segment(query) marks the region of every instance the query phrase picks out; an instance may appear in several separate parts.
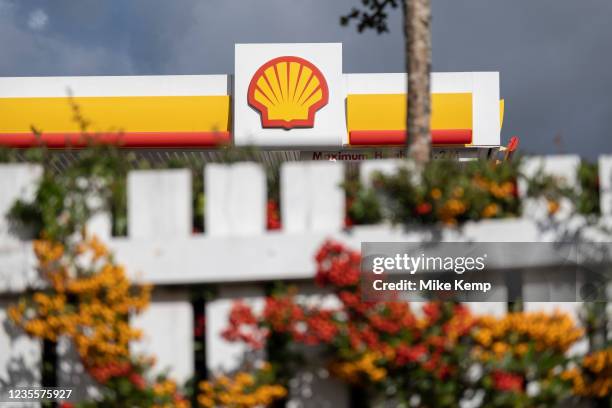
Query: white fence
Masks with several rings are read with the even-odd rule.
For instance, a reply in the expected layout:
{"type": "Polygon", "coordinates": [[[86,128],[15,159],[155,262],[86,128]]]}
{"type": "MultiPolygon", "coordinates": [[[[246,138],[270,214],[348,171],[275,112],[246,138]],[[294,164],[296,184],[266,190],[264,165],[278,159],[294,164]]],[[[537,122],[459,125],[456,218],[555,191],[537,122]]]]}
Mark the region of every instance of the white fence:
{"type": "MultiPolygon", "coordinates": [[[[194,284],[219,284],[216,299],[206,304],[206,343],[207,363],[210,370],[233,369],[239,363],[243,347],[225,342],[219,335],[226,323],[228,311],[234,299],[244,298],[256,305],[261,303],[265,282],[272,280],[300,280],[302,287],[311,293],[316,292],[309,280],[315,275],[314,253],[325,238],[335,238],[357,249],[362,241],[398,241],[419,242],[433,238],[433,229],[424,228],[412,230],[388,225],[359,226],[348,230],[343,229],[345,196],[340,186],[344,179],[343,163],[321,162],[287,162],[281,168],[281,201],[283,230],[266,232],[266,177],[261,166],[252,162],[228,165],[212,164],[205,166],[205,234],[192,235],[192,207],[191,172],[184,170],[132,171],[128,179],[128,237],[111,237],[111,220],[109,215],[99,215],[91,221],[90,229],[108,241],[118,260],[125,265],[133,278],[156,284],[151,307],[133,323],[145,330],[145,339],[133,346],[135,351],[155,354],[159,371],[167,368],[180,382],[191,378],[194,368],[193,315],[188,287],[194,284]]],[[[4,217],[0,221],[0,384],[28,384],[40,381],[40,344],[11,329],[5,314],[6,308],[35,277],[35,261],[30,242],[20,240],[4,217]]],[[[495,220],[469,223],[460,229],[443,229],[441,241],[520,242],[553,241],[567,230],[580,228],[583,223],[579,218],[568,220],[562,210],[557,223],[545,222],[538,214],[539,203],[527,203],[527,215],[519,219],[495,220]]],[[[4,214],[18,197],[30,198],[41,169],[30,164],[0,165],[0,213],[4,214]]],[[[316,372],[301,375],[293,382],[302,394],[294,396],[306,406],[347,405],[347,395],[337,388],[327,393],[334,380],[320,380],[316,372]],[[308,391],[308,383],[318,391],[308,391]]],[[[527,169],[536,169],[541,162],[546,170],[565,177],[569,183],[575,183],[579,158],[573,155],[529,159],[527,169]]],[[[612,220],[612,156],[602,156],[599,160],[602,218],[612,220]]],[[[83,381],[82,369],[74,361],[68,345],[60,355],[60,381],[64,386],[83,381]]],[[[393,161],[371,161],[362,163],[361,176],[366,183],[373,170],[389,171],[398,165],[393,161]]],[[[478,312],[504,313],[506,303],[479,303],[471,305],[478,312]]],[[[577,304],[528,304],[527,308],[563,308],[575,312],[577,304]]],[[[541,286],[547,282],[531,282],[541,286]]]]}

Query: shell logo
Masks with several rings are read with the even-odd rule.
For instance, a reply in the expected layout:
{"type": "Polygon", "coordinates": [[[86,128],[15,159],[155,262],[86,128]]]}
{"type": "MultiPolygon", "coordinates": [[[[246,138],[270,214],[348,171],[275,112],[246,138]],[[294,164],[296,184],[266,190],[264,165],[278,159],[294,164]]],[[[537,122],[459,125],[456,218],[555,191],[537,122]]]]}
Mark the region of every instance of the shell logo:
{"type": "Polygon", "coordinates": [[[282,128],[286,129],[314,127],[315,114],[328,103],[329,93],[327,82],[320,70],[310,62],[302,58],[291,56],[284,56],[270,60],[258,69],[252,78],[248,90],[248,104],[261,113],[262,127],[267,128],[282,128]]]}

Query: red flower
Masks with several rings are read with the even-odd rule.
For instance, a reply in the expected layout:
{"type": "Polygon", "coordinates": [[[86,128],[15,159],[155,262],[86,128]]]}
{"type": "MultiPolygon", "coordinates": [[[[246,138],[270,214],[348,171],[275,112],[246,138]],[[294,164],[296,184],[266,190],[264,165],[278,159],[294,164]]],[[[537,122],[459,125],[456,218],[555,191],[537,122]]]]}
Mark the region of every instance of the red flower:
{"type": "Polygon", "coordinates": [[[361,330],[361,337],[363,341],[368,347],[368,348],[378,350],[381,345],[380,344],[379,335],[373,330],[369,327],[366,327],[361,330]]]}
{"type": "Polygon", "coordinates": [[[438,368],[439,360],[440,360],[440,356],[439,354],[435,354],[431,356],[429,360],[428,360],[422,365],[423,369],[429,372],[432,372],[438,368]]]}
{"type": "Polygon", "coordinates": [[[436,376],[441,380],[442,380],[449,376],[452,372],[453,371],[450,366],[445,364],[441,364],[438,369],[436,373],[436,376]]]}
{"type": "Polygon", "coordinates": [[[339,299],[343,304],[347,312],[354,313],[358,315],[364,315],[371,309],[375,302],[362,300],[362,296],[358,289],[353,290],[341,290],[337,295],[339,299]]]}
{"type": "Polygon", "coordinates": [[[143,377],[139,374],[135,372],[132,372],[128,378],[131,383],[138,389],[143,391],[146,387],[146,383],[143,377]]]}
{"type": "Polygon", "coordinates": [[[431,346],[438,351],[442,351],[446,343],[446,339],[444,338],[445,337],[432,335],[426,340],[427,344],[431,346]]]}
{"type": "Polygon", "coordinates": [[[267,203],[267,230],[276,230],[280,229],[282,225],[280,219],[280,215],[278,203],[274,200],[270,199],[267,203]]]}
{"type": "Polygon", "coordinates": [[[346,215],[344,220],[344,224],[346,228],[349,228],[353,226],[354,225],[354,221],[352,219],[349,215],[346,215]]]}
{"type": "Polygon", "coordinates": [[[72,403],[68,402],[62,402],[59,406],[59,408],[74,408],[74,405],[72,403]]]}
{"type": "Polygon", "coordinates": [[[306,324],[307,328],[305,333],[296,336],[296,340],[300,340],[307,344],[314,345],[321,343],[329,343],[334,339],[338,332],[338,328],[332,319],[332,311],[323,310],[321,311],[317,311],[306,319],[306,324]]]}
{"type": "Polygon", "coordinates": [[[501,391],[521,392],[523,388],[523,380],[522,376],[502,371],[496,371],[492,373],[492,375],[494,388],[501,391]]]}
{"type": "Polygon", "coordinates": [[[518,193],[518,185],[515,179],[512,183],[512,190],[511,195],[516,198],[517,198],[519,194],[518,193]]]}
{"type": "Polygon", "coordinates": [[[360,333],[359,329],[353,325],[349,324],[348,328],[349,334],[349,341],[352,349],[357,350],[358,350],[362,347],[363,343],[360,333]]]}
{"type": "Polygon", "coordinates": [[[206,324],[205,316],[201,315],[196,320],[194,330],[194,336],[196,337],[200,337],[204,335],[206,324]]]}
{"type": "Polygon", "coordinates": [[[440,305],[437,303],[432,302],[424,305],[422,309],[425,314],[427,317],[429,322],[432,323],[436,322],[441,316],[441,312],[440,305]]]}
{"type": "Polygon", "coordinates": [[[405,345],[400,345],[396,351],[396,358],[395,363],[400,366],[410,363],[416,362],[420,360],[424,357],[427,352],[426,346],[422,345],[417,345],[412,347],[405,345]]]}
{"type": "Polygon", "coordinates": [[[293,332],[297,323],[304,318],[304,313],[301,307],[295,303],[292,297],[288,296],[273,296],[267,298],[263,314],[263,317],[267,323],[271,326],[274,331],[288,333],[293,332]]]}
{"type": "Polygon", "coordinates": [[[256,349],[263,347],[263,341],[266,335],[265,331],[259,328],[257,319],[253,313],[250,307],[242,302],[235,302],[229,315],[229,327],[224,330],[221,334],[223,338],[231,342],[241,341],[256,349]]]}
{"type": "Polygon", "coordinates": [[[432,206],[430,203],[426,202],[421,202],[423,203],[418,204],[416,208],[416,211],[418,215],[425,215],[431,212],[432,210],[432,206]]]}
{"type": "Polygon", "coordinates": [[[127,375],[132,371],[132,367],[130,363],[126,361],[122,362],[111,362],[107,364],[102,366],[97,366],[87,368],[89,373],[98,383],[104,384],[111,379],[117,377],[123,377],[127,375]]]}
{"type": "Polygon", "coordinates": [[[345,248],[340,244],[332,241],[327,241],[318,252],[315,258],[318,264],[316,278],[316,282],[321,286],[330,285],[340,288],[358,285],[360,275],[360,269],[361,257],[359,252],[349,250],[345,248]]]}

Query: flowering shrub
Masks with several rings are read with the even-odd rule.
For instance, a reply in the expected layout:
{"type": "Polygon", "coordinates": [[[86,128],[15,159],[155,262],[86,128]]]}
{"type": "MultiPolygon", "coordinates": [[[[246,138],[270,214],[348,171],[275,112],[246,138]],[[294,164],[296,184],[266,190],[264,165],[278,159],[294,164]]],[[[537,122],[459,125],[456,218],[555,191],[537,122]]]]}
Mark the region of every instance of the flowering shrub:
{"type": "Polygon", "coordinates": [[[564,197],[575,203],[577,212],[586,215],[599,214],[599,183],[597,166],[584,162],[577,169],[578,188],[572,188],[559,178],[546,174],[541,170],[529,177],[519,171],[520,160],[497,163],[481,160],[464,163],[445,160],[430,161],[420,173],[407,166],[399,168],[395,174],[374,173],[372,189],[365,187],[356,179],[344,184],[347,196],[347,225],[379,223],[384,217],[395,223],[415,222],[425,224],[442,223],[448,225],[455,225],[470,220],[476,221],[482,219],[515,217],[520,215],[521,204],[517,189],[518,179],[524,179],[527,185],[527,196],[546,199],[549,214],[554,215],[560,208],[559,201],[564,197]]]}
{"type": "Polygon", "coordinates": [[[271,365],[267,363],[253,373],[243,372],[239,372],[230,377],[223,375],[217,377],[210,381],[203,381],[199,383],[199,394],[197,399],[198,403],[201,407],[211,408],[218,407],[244,408],[268,406],[274,401],[286,396],[287,390],[282,386],[274,384],[274,374],[271,365]]]}
{"type": "Polygon", "coordinates": [[[575,326],[573,321],[568,315],[557,312],[552,314],[541,312],[513,312],[501,318],[486,316],[478,319],[478,327],[473,336],[484,351],[479,356],[486,361],[493,354],[503,357],[507,352],[521,357],[531,351],[541,353],[545,351],[557,351],[564,354],[573,343],[580,339],[584,334],[583,330],[575,326]]]}
{"type": "Polygon", "coordinates": [[[415,315],[407,302],[363,302],[359,286],[360,253],[345,248],[338,243],[328,242],[319,251],[316,258],[319,266],[316,279],[318,283],[332,288],[336,293],[342,305],[336,316],[338,333],[328,345],[333,351],[335,361],[331,365],[331,372],[350,382],[381,389],[396,381],[396,389],[411,389],[420,393],[422,399],[442,407],[444,400],[458,401],[453,394],[459,389],[442,385],[452,382],[451,378],[460,374],[462,343],[470,339],[466,336],[473,324],[473,319],[464,307],[454,304],[428,303],[424,305],[420,316],[415,315]]]}
{"type": "Polygon", "coordinates": [[[586,162],[581,162],[577,169],[576,176],[578,186],[574,188],[568,185],[566,180],[550,174],[545,174],[541,168],[531,177],[527,178],[527,195],[535,197],[544,197],[548,202],[549,213],[553,214],[559,210],[559,201],[563,198],[568,199],[575,204],[575,209],[577,213],[587,216],[596,215],[600,215],[600,191],[598,165],[586,162]]]}
{"type": "Polygon", "coordinates": [[[103,387],[101,388],[102,398],[96,401],[87,401],[76,404],[77,408],[90,408],[110,406],[132,406],[158,408],[189,408],[191,403],[179,392],[176,382],[163,376],[149,381],[146,374],[153,365],[153,359],[135,359],[130,362],[112,362],[89,371],[90,373],[103,387]]]}
{"type": "MultiPolygon", "coordinates": [[[[316,283],[332,290],[338,300],[338,307],[324,307],[298,302],[295,291],[274,294],[267,297],[262,312],[256,313],[244,303],[236,302],[231,313],[228,327],[223,334],[227,340],[244,342],[255,348],[261,348],[275,336],[281,334],[290,338],[292,344],[323,346],[329,369],[332,374],[375,395],[382,395],[391,392],[394,399],[422,407],[454,407],[462,400],[483,392],[482,406],[551,406],[570,395],[572,378],[569,373],[558,375],[572,363],[566,354],[569,347],[582,337],[583,333],[566,314],[514,312],[502,317],[475,316],[463,305],[451,302],[430,302],[423,304],[419,311],[406,302],[364,301],[360,289],[360,254],[332,241],[325,243],[316,255],[317,267],[316,283]]],[[[606,373],[599,363],[590,363],[583,370],[597,367],[600,371],[590,373],[606,373]]],[[[608,382],[598,379],[598,392],[608,382]]],[[[287,379],[276,379],[286,384],[287,379]]]]}
{"type": "Polygon", "coordinates": [[[129,342],[140,338],[140,331],[131,327],[128,321],[129,314],[141,312],[148,304],[151,290],[151,286],[133,286],[126,277],[123,267],[114,263],[106,248],[97,238],[84,235],[81,242],[66,244],[44,239],[35,241],[34,246],[41,276],[49,285],[49,289],[36,292],[31,299],[24,299],[17,305],[9,308],[9,315],[14,322],[32,336],[47,339],[55,342],[61,336],[66,336],[74,342],[77,351],[87,370],[93,370],[110,362],[129,359],[129,342]]]}
{"type": "Polygon", "coordinates": [[[436,160],[428,163],[421,173],[406,166],[402,167],[394,174],[388,175],[376,173],[373,179],[373,189],[351,186],[347,190],[353,199],[350,209],[369,208],[377,210],[367,212],[375,215],[362,219],[367,223],[371,217],[375,220],[383,216],[396,223],[413,222],[428,224],[441,222],[450,226],[469,220],[512,217],[520,214],[520,203],[517,192],[517,182],[519,175],[517,162],[504,162],[500,164],[480,160],[467,163],[444,160],[436,160]],[[370,204],[375,201],[376,205],[370,204]]]}
{"type": "Polygon", "coordinates": [[[176,382],[162,377],[150,382],[146,374],[153,364],[152,359],[134,358],[129,351],[129,343],[141,337],[141,332],[129,324],[130,315],[141,312],[149,303],[152,286],[134,285],[128,280],[124,268],[114,262],[106,247],[94,236],[89,236],[84,232],[80,240],[67,240],[63,243],[48,239],[35,240],[34,249],[38,262],[40,275],[46,283],[46,288],[35,292],[31,298],[24,297],[18,304],[10,307],[8,313],[13,322],[31,336],[56,342],[62,336],[72,341],[83,365],[92,378],[100,385],[101,400],[78,403],[78,407],[115,406],[168,407],[185,408],[189,406],[188,402],[177,390],[176,382]]]}
{"type": "Polygon", "coordinates": [[[478,319],[478,324],[472,334],[476,342],[471,354],[476,360],[481,362],[484,372],[481,382],[484,388],[494,391],[486,394],[484,403],[512,406],[534,404],[553,405],[562,398],[569,396],[569,389],[557,373],[569,363],[566,353],[571,345],[584,336],[584,331],[576,326],[568,315],[559,313],[548,314],[541,312],[514,312],[500,318],[485,316],[478,319]]]}
{"type": "Polygon", "coordinates": [[[590,397],[602,400],[607,397],[609,399],[612,392],[612,348],[597,351],[587,355],[582,359],[579,365],[568,370],[562,373],[562,378],[570,382],[574,393],[579,396],[586,397],[590,397]]]}

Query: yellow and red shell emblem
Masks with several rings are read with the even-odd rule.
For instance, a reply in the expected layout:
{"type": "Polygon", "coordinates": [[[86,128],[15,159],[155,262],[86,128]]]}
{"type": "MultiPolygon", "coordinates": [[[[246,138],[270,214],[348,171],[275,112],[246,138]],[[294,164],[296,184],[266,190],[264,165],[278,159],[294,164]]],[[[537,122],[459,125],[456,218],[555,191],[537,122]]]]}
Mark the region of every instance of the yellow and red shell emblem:
{"type": "Polygon", "coordinates": [[[248,90],[248,104],[261,113],[262,127],[267,128],[283,128],[284,129],[314,127],[315,113],[328,103],[329,92],[326,79],[317,67],[305,59],[293,56],[284,56],[270,60],[258,69],[252,78],[248,90]]]}

